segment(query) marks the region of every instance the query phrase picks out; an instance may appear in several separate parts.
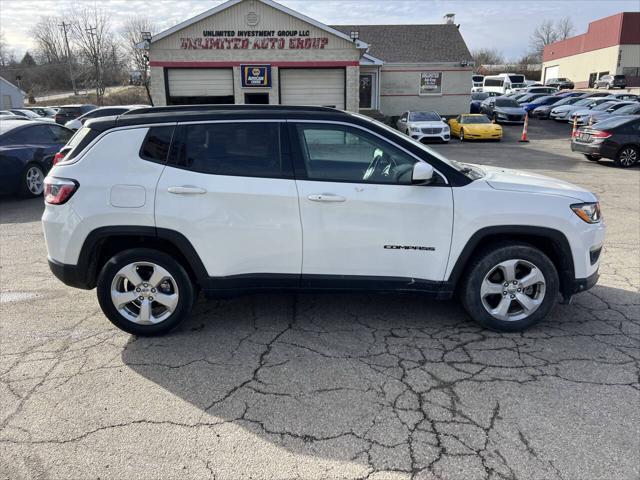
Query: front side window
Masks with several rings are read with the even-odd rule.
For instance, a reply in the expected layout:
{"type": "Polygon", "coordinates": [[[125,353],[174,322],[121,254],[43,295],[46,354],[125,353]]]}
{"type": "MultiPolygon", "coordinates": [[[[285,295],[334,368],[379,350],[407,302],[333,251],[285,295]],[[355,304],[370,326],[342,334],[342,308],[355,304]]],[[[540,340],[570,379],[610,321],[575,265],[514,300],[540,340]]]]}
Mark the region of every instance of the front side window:
{"type": "Polygon", "coordinates": [[[61,143],[66,144],[74,134],[73,132],[65,128],[61,127],[57,125],[48,125],[47,127],[51,134],[52,138],[55,143],[61,143]]]}
{"type": "Polygon", "coordinates": [[[307,175],[310,180],[362,183],[411,184],[413,166],[417,160],[402,150],[386,142],[374,135],[353,127],[338,125],[314,124],[298,124],[296,128],[307,175]]]}
{"type": "Polygon", "coordinates": [[[221,175],[276,178],[281,177],[291,178],[290,169],[283,163],[280,147],[280,125],[276,122],[241,122],[237,123],[212,123],[183,125],[177,126],[168,164],[200,173],[221,175]]]}

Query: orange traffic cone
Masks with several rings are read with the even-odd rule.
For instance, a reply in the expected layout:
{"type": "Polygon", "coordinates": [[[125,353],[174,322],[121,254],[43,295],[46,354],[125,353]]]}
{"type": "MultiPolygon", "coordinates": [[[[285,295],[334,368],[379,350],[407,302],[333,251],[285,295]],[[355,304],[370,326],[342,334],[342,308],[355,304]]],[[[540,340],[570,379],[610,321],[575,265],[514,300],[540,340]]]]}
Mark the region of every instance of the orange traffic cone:
{"type": "Polygon", "coordinates": [[[525,113],[525,117],[521,139],[520,138],[519,142],[529,142],[528,138],[527,140],[528,119],[528,113],[525,113]]]}
{"type": "Polygon", "coordinates": [[[575,116],[574,119],[572,131],[572,138],[574,138],[576,136],[577,132],[577,116],[575,116]]]}

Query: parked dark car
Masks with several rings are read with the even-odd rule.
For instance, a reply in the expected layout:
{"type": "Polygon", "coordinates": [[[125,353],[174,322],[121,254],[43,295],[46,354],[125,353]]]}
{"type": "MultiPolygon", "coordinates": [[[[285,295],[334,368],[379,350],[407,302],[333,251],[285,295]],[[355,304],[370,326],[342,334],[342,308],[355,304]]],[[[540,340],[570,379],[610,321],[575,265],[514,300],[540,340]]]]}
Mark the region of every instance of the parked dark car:
{"type": "Polygon", "coordinates": [[[550,78],[545,81],[545,85],[557,88],[560,90],[565,89],[574,89],[574,83],[570,79],[564,78],[550,78]]]}
{"type": "Polygon", "coordinates": [[[0,193],[7,194],[18,194],[29,197],[34,197],[42,194],[44,186],[44,179],[52,164],[53,157],[67,142],[74,135],[71,130],[51,122],[44,122],[29,120],[18,120],[0,123],[0,193]]]}
{"type": "Polygon", "coordinates": [[[499,92],[473,92],[471,96],[470,108],[469,113],[480,113],[480,106],[483,100],[490,97],[495,96],[500,96],[499,92]]]}
{"type": "Polygon", "coordinates": [[[25,107],[22,109],[31,111],[35,113],[41,117],[50,118],[54,118],[56,113],[57,112],[53,109],[49,107],[25,107]]]}
{"type": "Polygon", "coordinates": [[[531,116],[532,111],[537,108],[541,106],[550,105],[554,104],[560,101],[560,99],[553,95],[546,95],[536,98],[530,100],[530,101],[522,103],[518,102],[525,110],[531,116]]]}
{"type": "Polygon", "coordinates": [[[488,98],[482,102],[480,113],[483,113],[496,122],[501,123],[523,123],[525,116],[525,110],[512,98],[501,96],[497,97],[492,97],[488,98]]]}
{"type": "Polygon", "coordinates": [[[521,105],[535,100],[535,99],[540,98],[548,95],[545,93],[529,93],[525,95],[516,99],[515,99],[517,103],[521,105]]]}
{"type": "Polygon", "coordinates": [[[96,105],[86,104],[84,105],[69,105],[63,106],[56,112],[55,117],[55,122],[59,124],[64,125],[67,121],[72,120],[96,108],[96,105]]]}
{"type": "Polygon", "coordinates": [[[547,105],[540,106],[535,108],[530,112],[530,116],[540,119],[549,119],[549,115],[552,109],[558,106],[567,105],[571,105],[581,100],[581,96],[575,96],[571,97],[566,97],[560,98],[554,103],[547,105]]]}
{"type": "Polygon", "coordinates": [[[613,159],[616,165],[625,168],[637,165],[640,158],[640,116],[623,116],[609,118],[589,127],[581,127],[573,138],[571,144],[571,150],[583,153],[588,160],[596,161],[602,158],[613,159]]]}
{"type": "Polygon", "coordinates": [[[595,89],[602,88],[610,89],[615,88],[626,88],[627,83],[625,75],[604,75],[594,82],[594,87],[595,89]]]}

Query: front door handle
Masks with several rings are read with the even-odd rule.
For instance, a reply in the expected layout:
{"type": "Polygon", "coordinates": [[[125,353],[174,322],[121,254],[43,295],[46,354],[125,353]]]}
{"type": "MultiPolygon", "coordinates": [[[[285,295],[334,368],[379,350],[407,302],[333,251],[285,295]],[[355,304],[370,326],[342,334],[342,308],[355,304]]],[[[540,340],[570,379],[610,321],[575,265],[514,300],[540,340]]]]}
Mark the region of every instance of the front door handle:
{"type": "Polygon", "coordinates": [[[308,199],[315,202],[334,202],[332,203],[341,202],[345,202],[347,198],[337,195],[324,193],[322,194],[313,194],[308,196],[308,199]]]}
{"type": "Polygon", "coordinates": [[[207,190],[199,187],[189,186],[173,186],[168,188],[168,192],[174,194],[188,195],[191,194],[202,194],[207,193],[207,190]]]}

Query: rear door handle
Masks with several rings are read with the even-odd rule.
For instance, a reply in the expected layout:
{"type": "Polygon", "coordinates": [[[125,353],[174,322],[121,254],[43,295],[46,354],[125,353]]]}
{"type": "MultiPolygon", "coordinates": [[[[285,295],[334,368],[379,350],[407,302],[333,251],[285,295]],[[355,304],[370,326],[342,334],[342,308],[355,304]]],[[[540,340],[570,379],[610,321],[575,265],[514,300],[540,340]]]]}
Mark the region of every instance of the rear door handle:
{"type": "Polygon", "coordinates": [[[168,192],[174,194],[186,195],[193,194],[202,194],[207,193],[207,190],[199,187],[187,186],[173,186],[168,188],[168,192]]]}
{"type": "Polygon", "coordinates": [[[337,195],[324,193],[322,194],[313,194],[308,196],[308,199],[315,202],[329,202],[327,203],[334,202],[332,203],[341,202],[345,202],[347,198],[337,195]]]}

